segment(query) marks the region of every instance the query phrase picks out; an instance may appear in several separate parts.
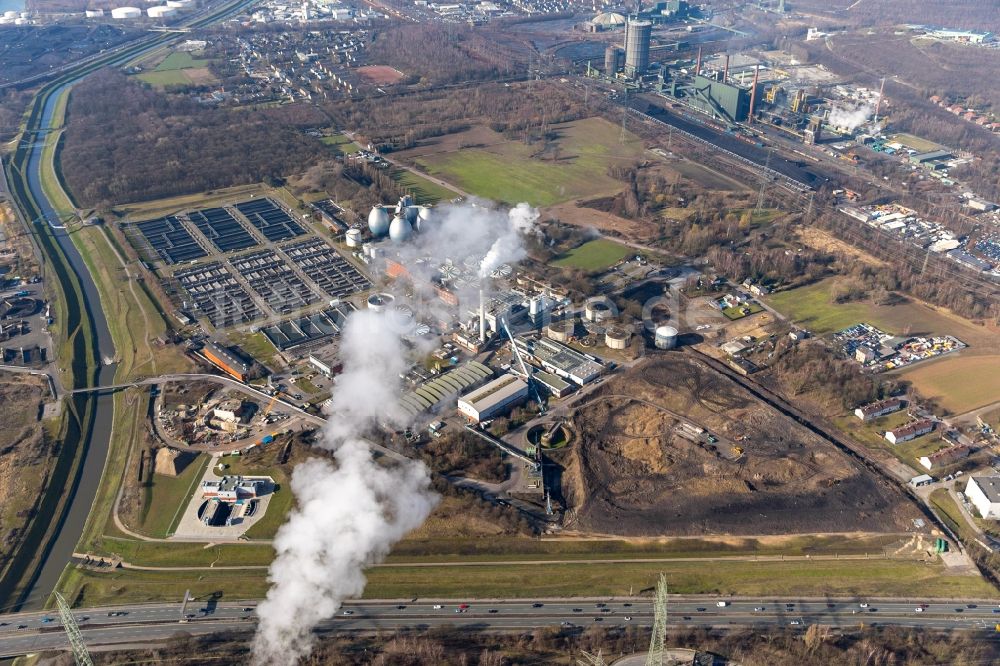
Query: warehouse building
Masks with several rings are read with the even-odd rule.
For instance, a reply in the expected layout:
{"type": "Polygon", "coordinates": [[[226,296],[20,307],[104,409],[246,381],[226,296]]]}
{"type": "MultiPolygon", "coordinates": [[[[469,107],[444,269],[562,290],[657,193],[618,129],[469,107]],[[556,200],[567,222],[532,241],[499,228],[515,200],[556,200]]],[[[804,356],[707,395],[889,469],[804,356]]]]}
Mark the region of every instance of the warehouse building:
{"type": "Polygon", "coordinates": [[[518,338],[514,341],[520,352],[526,355],[545,370],[565,379],[569,379],[579,385],[583,385],[592,381],[601,375],[604,369],[603,365],[595,358],[582,353],[556,341],[544,338],[529,340],[518,338]]]}
{"type": "Polygon", "coordinates": [[[522,379],[512,374],[505,374],[478,389],[460,398],[458,402],[458,411],[474,422],[479,422],[495,417],[508,411],[516,405],[526,400],[529,393],[528,384],[522,379]]]}
{"type": "Polygon", "coordinates": [[[559,377],[551,373],[542,371],[538,371],[533,374],[534,380],[552,396],[556,398],[560,398],[568,394],[574,390],[573,385],[559,377]]]}
{"type": "Polygon", "coordinates": [[[238,357],[226,348],[214,342],[209,342],[204,348],[202,352],[205,358],[217,367],[241,382],[245,382],[250,371],[250,365],[238,357]]]}
{"type": "Polygon", "coordinates": [[[469,391],[481,386],[493,377],[493,371],[488,367],[476,361],[471,361],[461,366],[424,382],[408,393],[402,396],[400,403],[410,417],[414,417],[423,412],[436,410],[462,393],[469,391]]]}
{"type": "Polygon", "coordinates": [[[965,495],[976,508],[983,519],[1000,519],[1000,476],[979,476],[970,478],[965,491],[965,495]]]}

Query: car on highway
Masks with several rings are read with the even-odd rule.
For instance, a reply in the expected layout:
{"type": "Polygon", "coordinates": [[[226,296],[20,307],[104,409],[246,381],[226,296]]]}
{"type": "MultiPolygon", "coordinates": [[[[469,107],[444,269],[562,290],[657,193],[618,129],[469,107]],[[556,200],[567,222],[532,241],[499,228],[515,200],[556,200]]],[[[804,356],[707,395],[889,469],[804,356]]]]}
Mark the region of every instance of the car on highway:
{"type": "Polygon", "coordinates": [[[54,618],[46,616],[41,618],[41,622],[44,624],[52,623],[54,620],[54,618]]]}
{"type": "Polygon", "coordinates": [[[459,605],[458,608],[464,610],[469,608],[470,607],[469,604],[465,603],[463,603],[459,605]]]}
{"type": "Polygon", "coordinates": [[[27,629],[27,625],[23,624],[21,624],[17,626],[17,629],[20,630],[27,629]]]}
{"type": "Polygon", "coordinates": [[[187,619],[191,619],[196,617],[195,614],[191,613],[193,614],[186,614],[185,617],[187,619]]]}
{"type": "MultiPolygon", "coordinates": [[[[578,608],[573,608],[571,612],[578,613],[582,612],[582,609],[578,608]]],[[[1000,610],[999,610],[995,612],[1000,612],[1000,610]]]]}
{"type": "Polygon", "coordinates": [[[398,610],[404,610],[407,608],[406,605],[404,605],[400,604],[402,605],[397,605],[396,608],[398,610]]]}
{"type": "Polygon", "coordinates": [[[343,612],[342,610],[342,615],[347,616],[353,615],[355,613],[351,610],[344,610],[343,612]]]}
{"type": "Polygon", "coordinates": [[[707,609],[703,607],[700,607],[695,609],[698,612],[705,612],[707,609]]]}
{"type": "Polygon", "coordinates": [[[435,604],[432,609],[439,610],[443,608],[443,605],[439,604],[435,604]]]}
{"type": "Polygon", "coordinates": [[[563,620],[565,621],[561,621],[560,624],[562,626],[567,626],[565,627],[573,626],[571,622],[567,621],[563,620]]]}
{"type": "Polygon", "coordinates": [[[802,623],[798,620],[792,620],[790,623],[790,625],[795,626],[799,625],[802,623]]]}
{"type": "Polygon", "coordinates": [[[602,608],[606,606],[606,604],[604,603],[596,603],[595,606],[597,608],[602,608]]]}
{"type": "Polygon", "coordinates": [[[996,608],[998,609],[992,609],[992,612],[996,614],[996,613],[1000,613],[1000,608],[996,608]]]}
{"type": "Polygon", "coordinates": [[[628,608],[632,607],[632,604],[630,603],[625,603],[624,602],[623,607],[628,608]]]}
{"type": "Polygon", "coordinates": [[[246,607],[242,608],[243,613],[244,612],[250,612],[254,611],[254,608],[252,607],[246,607]]]}
{"type": "Polygon", "coordinates": [[[859,607],[862,608],[868,608],[869,606],[869,604],[865,602],[861,602],[863,603],[859,603],[859,607]]]}
{"type": "Polygon", "coordinates": [[[453,611],[456,613],[466,613],[467,611],[467,609],[459,608],[457,608],[453,611]]]}
{"type": "Polygon", "coordinates": [[[625,616],[624,619],[625,622],[631,621],[632,618],[629,616],[625,616]]]}
{"type": "Polygon", "coordinates": [[[594,621],[597,622],[603,621],[603,618],[599,616],[595,617],[594,616],[594,621]]]}
{"type": "Polygon", "coordinates": [[[543,604],[538,602],[536,602],[532,604],[532,608],[538,608],[543,607],[543,604]]]}
{"type": "Polygon", "coordinates": [[[919,612],[924,612],[924,608],[922,606],[918,606],[915,608],[915,612],[921,613],[919,612]]]}
{"type": "Polygon", "coordinates": [[[761,606],[754,607],[754,612],[761,612],[765,610],[765,608],[761,606]]]}
{"type": "Polygon", "coordinates": [[[117,617],[126,616],[128,612],[122,611],[110,611],[112,612],[108,612],[107,616],[110,617],[117,617]]]}
{"type": "Polygon", "coordinates": [[[489,609],[488,613],[489,612],[491,614],[495,614],[499,612],[498,609],[489,609]]]}
{"type": "Polygon", "coordinates": [[[689,621],[692,619],[691,616],[682,616],[682,619],[685,620],[689,621]]]}

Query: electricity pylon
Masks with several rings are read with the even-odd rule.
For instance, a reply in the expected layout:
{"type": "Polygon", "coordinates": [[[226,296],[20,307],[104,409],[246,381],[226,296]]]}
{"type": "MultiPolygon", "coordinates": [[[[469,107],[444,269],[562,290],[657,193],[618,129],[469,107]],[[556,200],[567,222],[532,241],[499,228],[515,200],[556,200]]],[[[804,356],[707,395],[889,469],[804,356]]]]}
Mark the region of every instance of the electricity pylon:
{"type": "Polygon", "coordinates": [[[607,662],[603,658],[601,649],[595,654],[591,654],[585,651],[582,652],[582,658],[577,660],[578,666],[607,666],[607,662]]]}
{"type": "Polygon", "coordinates": [[[667,607],[667,580],[665,574],[661,573],[657,585],[654,606],[654,620],[650,645],[646,660],[645,666],[663,666],[665,662],[665,642],[668,616],[667,607]]]}
{"type": "Polygon", "coordinates": [[[60,617],[71,646],[77,666],[93,666],[93,662],[90,656],[75,618],[68,604],[60,593],[56,592],[54,596],[56,600],[60,617]]]}

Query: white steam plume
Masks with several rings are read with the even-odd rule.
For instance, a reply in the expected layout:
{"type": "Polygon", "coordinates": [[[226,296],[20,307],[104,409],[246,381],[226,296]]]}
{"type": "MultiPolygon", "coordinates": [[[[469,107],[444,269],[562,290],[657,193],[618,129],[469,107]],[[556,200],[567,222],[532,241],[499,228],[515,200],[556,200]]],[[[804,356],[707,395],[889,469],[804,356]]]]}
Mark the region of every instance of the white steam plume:
{"type": "Polygon", "coordinates": [[[508,211],[509,226],[493,243],[481,262],[479,273],[481,280],[489,277],[492,272],[504,263],[511,263],[521,260],[527,254],[522,242],[522,235],[533,231],[533,226],[538,217],[538,212],[526,203],[522,203],[508,211]]]}
{"type": "Polygon", "coordinates": [[[430,490],[430,475],[422,463],[414,461],[388,466],[375,462],[363,435],[378,422],[403,422],[398,399],[398,378],[407,365],[401,339],[383,314],[361,309],[349,316],[340,346],[344,366],[331,399],[330,418],[320,445],[333,450],[337,465],[316,458],[297,466],[290,481],[298,504],[277,534],[274,543],[277,554],[268,575],[271,586],[266,599],[258,605],[259,623],[253,649],[255,664],[292,664],[310,652],[314,641],[313,628],[320,622],[335,615],[345,598],[361,595],[365,585],[364,568],[382,560],[396,542],[423,522],[438,500],[430,490]]]}
{"type": "Polygon", "coordinates": [[[867,121],[873,112],[875,107],[867,103],[861,106],[849,109],[840,107],[833,107],[830,112],[828,121],[832,126],[844,129],[848,131],[853,131],[867,121]]]}

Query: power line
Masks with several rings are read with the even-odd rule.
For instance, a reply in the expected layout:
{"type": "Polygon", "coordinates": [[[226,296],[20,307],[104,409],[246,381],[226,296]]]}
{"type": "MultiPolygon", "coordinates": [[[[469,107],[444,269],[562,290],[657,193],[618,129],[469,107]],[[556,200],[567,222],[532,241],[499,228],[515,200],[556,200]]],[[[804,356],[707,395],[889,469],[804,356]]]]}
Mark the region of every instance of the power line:
{"type": "Polygon", "coordinates": [[[644,666],[664,666],[666,655],[665,643],[667,630],[668,612],[667,604],[668,600],[667,578],[661,571],[657,585],[654,606],[654,620],[649,651],[644,666]]]}
{"type": "Polygon", "coordinates": [[[64,598],[58,591],[54,593],[57,604],[60,617],[72,649],[77,666],[93,666],[93,662],[91,658],[78,625],[70,607],[64,598]]]}

